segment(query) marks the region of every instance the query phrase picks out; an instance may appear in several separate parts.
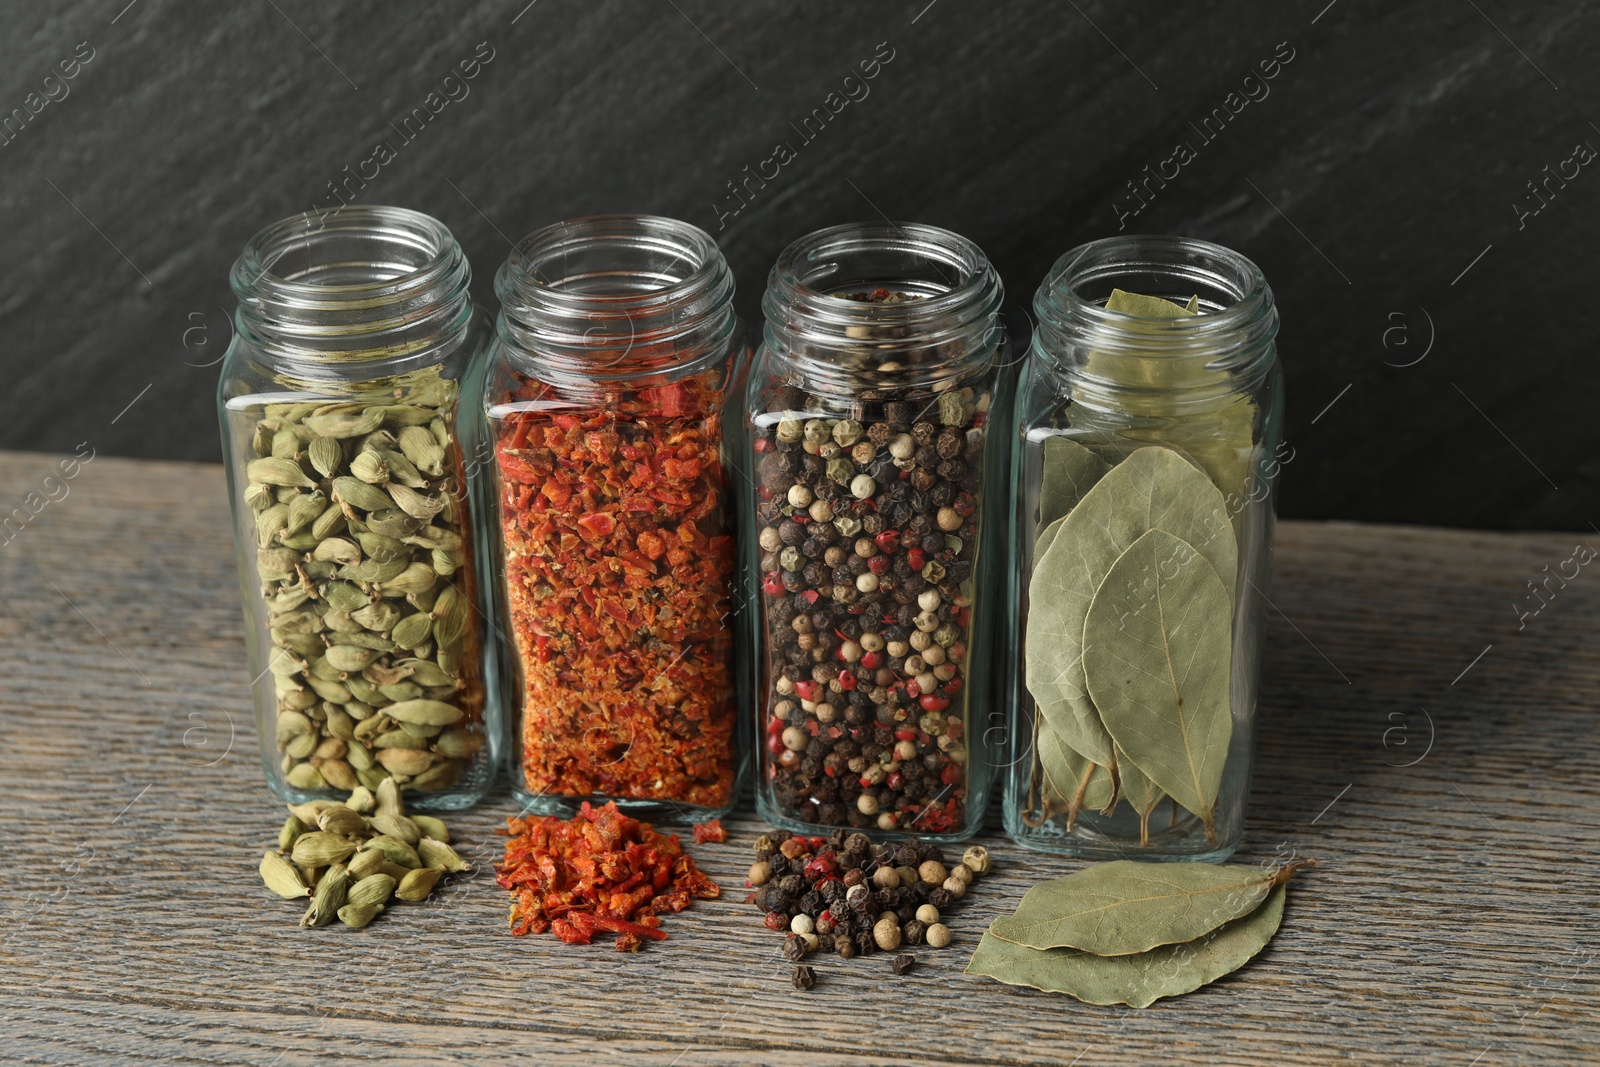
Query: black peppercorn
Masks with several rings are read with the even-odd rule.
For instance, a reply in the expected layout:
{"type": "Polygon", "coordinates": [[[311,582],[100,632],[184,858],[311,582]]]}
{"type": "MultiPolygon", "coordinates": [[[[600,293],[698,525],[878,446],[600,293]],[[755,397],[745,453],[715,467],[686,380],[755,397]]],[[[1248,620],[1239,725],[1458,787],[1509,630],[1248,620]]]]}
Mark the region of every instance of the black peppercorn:
{"type": "Polygon", "coordinates": [[[942,912],[949,907],[954,899],[953,894],[941,886],[930,891],[927,902],[942,912]]]}
{"type": "Polygon", "coordinates": [[[863,955],[871,955],[877,951],[877,944],[872,931],[868,929],[856,933],[853,938],[858,954],[863,955]]]}
{"type": "Polygon", "coordinates": [[[894,974],[899,975],[905,975],[913,968],[915,961],[915,957],[911,954],[905,953],[895,955],[892,962],[891,967],[894,974]]]}
{"type": "Polygon", "coordinates": [[[836,938],[836,945],[835,950],[840,957],[844,959],[852,959],[857,953],[857,947],[852,937],[846,936],[840,936],[836,938]]]}
{"type": "Polygon", "coordinates": [[[797,990],[810,990],[816,985],[815,973],[812,967],[805,965],[799,965],[794,970],[792,977],[792,983],[797,990]]]}
{"type": "Polygon", "coordinates": [[[926,924],[917,919],[913,918],[902,924],[902,939],[905,944],[915,946],[924,943],[926,928],[926,924]]]}
{"type": "Polygon", "coordinates": [[[798,935],[791,935],[786,938],[782,951],[785,958],[791,962],[797,962],[805,956],[808,950],[808,945],[806,939],[798,935]]]}

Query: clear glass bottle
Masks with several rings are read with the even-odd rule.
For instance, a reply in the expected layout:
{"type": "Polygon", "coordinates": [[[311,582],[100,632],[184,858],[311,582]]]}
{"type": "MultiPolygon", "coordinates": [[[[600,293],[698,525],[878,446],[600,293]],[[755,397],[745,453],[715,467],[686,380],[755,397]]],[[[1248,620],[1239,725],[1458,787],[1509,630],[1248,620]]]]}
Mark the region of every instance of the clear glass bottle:
{"type": "Polygon", "coordinates": [[[498,756],[499,723],[474,564],[468,478],[481,460],[472,418],[458,420],[460,397],[489,338],[489,319],[472,308],[469,264],[447,227],[426,215],[394,207],[350,207],[313,225],[300,216],[266,227],[251,239],[229,274],[237,299],[236,334],[222,365],[218,404],[235,525],[257,724],[270,786],[291,803],[396,779],[416,809],[469,807],[490,788],[498,756]]]}
{"type": "Polygon", "coordinates": [[[653,216],[611,215],[572,220],[541,229],[519,243],[496,277],[502,307],[483,402],[494,451],[499,617],[511,648],[511,783],[519,801],[536,814],[569,814],[583,801],[615,801],[627,810],[666,822],[696,821],[731,811],[747,763],[737,710],[740,682],[733,619],[738,603],[731,437],[743,423],[737,411],[749,360],[747,334],[732,307],[735,281],[714,240],[692,225],[653,216]]]}
{"type": "Polygon", "coordinates": [[[1278,317],[1268,285],[1256,265],[1226,247],[1179,237],[1125,236],[1091,242],[1063,255],[1036,291],[1033,355],[1018,387],[1015,459],[1019,485],[1012,518],[1011,755],[1004,817],[1008,831],[1021,845],[1093,858],[1221,860],[1240,842],[1250,779],[1278,470],[1293,457],[1281,441],[1282,379],[1274,351],[1278,317]],[[1138,315],[1105,308],[1113,289],[1170,301],[1138,315]]]}
{"type": "Polygon", "coordinates": [[[911,835],[958,840],[979,831],[988,796],[991,763],[985,747],[991,658],[1000,654],[995,629],[1007,491],[1008,449],[986,447],[994,432],[1007,442],[1010,406],[1000,278],[977,245],[953,233],[924,225],[844,224],[812,233],[786,248],[771,271],[763,305],[767,324],[749,388],[750,484],[741,487],[748,573],[755,586],[750,624],[757,655],[758,813],[792,832],[844,826],[888,837],[911,835]]]}

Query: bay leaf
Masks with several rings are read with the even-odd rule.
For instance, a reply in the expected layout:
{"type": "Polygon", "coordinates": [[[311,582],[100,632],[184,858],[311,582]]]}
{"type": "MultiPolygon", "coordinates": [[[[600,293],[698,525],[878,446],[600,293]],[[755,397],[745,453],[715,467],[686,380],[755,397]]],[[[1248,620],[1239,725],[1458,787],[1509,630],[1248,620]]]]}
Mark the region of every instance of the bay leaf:
{"type": "Polygon", "coordinates": [[[1181,862],[1143,862],[1119,860],[1100,864],[1037,885],[1027,891],[1013,915],[996,919],[989,930],[994,936],[1035,949],[1075,948],[1102,956],[1122,956],[1146,952],[1161,946],[1191,941],[1220,926],[1254,912],[1274,887],[1290,879],[1302,864],[1291,864],[1277,869],[1181,862]]]}
{"type": "Polygon", "coordinates": [[[1119,783],[1119,796],[1140,816],[1140,845],[1148,847],[1149,843],[1149,819],[1154,810],[1167,795],[1149,779],[1119,748],[1117,752],[1119,783]]]}
{"type": "Polygon", "coordinates": [[[1067,830],[1071,831],[1080,810],[1110,811],[1116,802],[1116,787],[1109,768],[1093,763],[1067,745],[1047,723],[1039,721],[1036,746],[1041,775],[1041,800],[1053,811],[1064,811],[1068,817],[1067,830]]]}
{"type": "Polygon", "coordinates": [[[1096,453],[1065,436],[1051,435],[1041,442],[1041,480],[1038,527],[1043,529],[1066,515],[1111,467],[1096,453]]]}
{"type": "Polygon", "coordinates": [[[1085,617],[1083,666],[1089,695],[1120,750],[1161,789],[1203,820],[1209,840],[1215,841],[1214,809],[1232,732],[1230,684],[1234,600],[1209,562],[1184,540],[1162,529],[1152,529],[1137,539],[1107,572],[1085,617]]]}
{"type": "Polygon", "coordinates": [[[1186,305],[1159,297],[1130,293],[1114,287],[1104,306],[1106,310],[1144,317],[1157,318],[1176,318],[1198,314],[1198,296],[1194,296],[1186,305]]]}
{"type": "Polygon", "coordinates": [[[1114,768],[1116,760],[1113,742],[1093,704],[1084,679],[1083,651],[1084,621],[1098,586],[1116,561],[1144,532],[1158,527],[1198,547],[1231,589],[1237,568],[1237,548],[1221,494],[1198,469],[1167,448],[1147,447],[1138,449],[1104,475],[1068,514],[1034,567],[1029,586],[1029,608],[1025,636],[1025,674],[1027,686],[1049,723],[1069,746],[1095,763],[1114,768]]]}
{"type": "Polygon", "coordinates": [[[1068,948],[1037,950],[1009,942],[988,933],[981,940],[965,972],[992,977],[1007,984],[1027,986],[1049,992],[1062,992],[1088,1003],[1101,1005],[1124,1004],[1141,1009],[1163,998],[1189,993],[1238,969],[1263,950],[1281,925],[1287,886],[1279,885],[1257,911],[1189,942],[1159,947],[1143,953],[1107,957],[1068,948]]]}

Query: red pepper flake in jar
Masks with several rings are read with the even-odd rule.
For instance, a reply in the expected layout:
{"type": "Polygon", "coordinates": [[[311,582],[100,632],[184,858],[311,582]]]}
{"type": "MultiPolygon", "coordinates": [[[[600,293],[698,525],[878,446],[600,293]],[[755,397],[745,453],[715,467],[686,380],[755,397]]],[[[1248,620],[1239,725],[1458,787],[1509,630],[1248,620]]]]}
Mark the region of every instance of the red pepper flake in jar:
{"type": "Polygon", "coordinates": [[[693,836],[696,844],[711,843],[722,843],[727,841],[727,832],[721,824],[719,819],[713,819],[693,826],[693,836]]]}
{"type": "Polygon", "coordinates": [[[550,932],[570,944],[589,944],[597,934],[617,934],[618,951],[636,952],[644,940],[665,940],[668,934],[658,928],[660,914],[681,912],[695,899],[718,899],[720,890],[683,851],[677,836],[657,833],[652,826],[625,815],[612,802],[598,808],[584,802],[578,815],[567,821],[554,816],[508,819],[504,861],[496,865],[497,883],[512,893],[510,922],[513,935],[550,932]]]}
{"type": "Polygon", "coordinates": [[[735,722],[730,601],[736,550],[726,509],[719,415],[724,397],[713,372],[669,384],[606,394],[586,409],[532,378],[521,377],[494,416],[510,628],[521,668],[521,787],[531,794],[659,800],[720,809],[732,801],[735,771],[735,722]]]}

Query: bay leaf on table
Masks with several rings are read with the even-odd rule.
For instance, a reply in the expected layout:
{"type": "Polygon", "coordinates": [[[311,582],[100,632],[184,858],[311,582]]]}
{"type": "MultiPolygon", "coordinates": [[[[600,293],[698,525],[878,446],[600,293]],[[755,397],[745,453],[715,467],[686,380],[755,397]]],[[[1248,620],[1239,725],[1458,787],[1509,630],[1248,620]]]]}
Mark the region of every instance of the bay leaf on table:
{"type": "Polygon", "coordinates": [[[1107,462],[1094,452],[1068,437],[1057,434],[1046,437],[1041,444],[1041,482],[1037,528],[1043,529],[1066,515],[1111,468],[1107,462]]]}
{"type": "Polygon", "coordinates": [[[1204,474],[1169,448],[1147,447],[1138,449],[1104,475],[1060,523],[1053,538],[1036,559],[1029,585],[1029,606],[1025,634],[1025,681],[1044,717],[1070,747],[1094,763],[1115,769],[1115,747],[1090,697],[1084,678],[1083,651],[1084,621],[1096,591],[1116,560],[1146,531],[1158,527],[1194,545],[1226,580],[1230,595],[1237,568],[1237,548],[1221,494],[1204,474]]]}
{"type": "Polygon", "coordinates": [[[1116,745],[1153,783],[1202,820],[1209,840],[1215,840],[1214,810],[1232,731],[1230,691],[1233,599],[1211,564],[1184,540],[1162,529],[1152,529],[1137,539],[1108,570],[1085,617],[1083,663],[1088,691],[1116,745]]]}
{"type": "Polygon", "coordinates": [[[1191,941],[1218,927],[1255,911],[1273,888],[1292,877],[1302,864],[1292,864],[1277,869],[1181,862],[1141,862],[1121,860],[1094,865],[1067,876],[1043,882],[1027,891],[1014,914],[994,920],[989,933],[1002,939],[1036,949],[1075,948],[1102,956],[1121,956],[1142,953],[1161,946],[1191,941]]]}
{"type": "Polygon", "coordinates": [[[1041,799],[1053,809],[1065,811],[1068,816],[1067,830],[1071,831],[1080,810],[1096,810],[1108,813],[1116,803],[1117,793],[1109,768],[1093,763],[1067,745],[1049,725],[1041,719],[1037,723],[1036,749],[1041,773],[1041,799]]]}
{"type": "Polygon", "coordinates": [[[1143,953],[1119,956],[1101,956],[1069,948],[1038,950],[1011,943],[986,932],[965,972],[992,977],[1007,984],[1027,986],[1049,992],[1064,992],[1085,1002],[1100,1005],[1124,1004],[1137,1008],[1147,1007],[1157,1000],[1194,991],[1242,967],[1265,948],[1280,927],[1287,886],[1279,884],[1254,913],[1224,925],[1192,941],[1159,947],[1143,953]]]}

